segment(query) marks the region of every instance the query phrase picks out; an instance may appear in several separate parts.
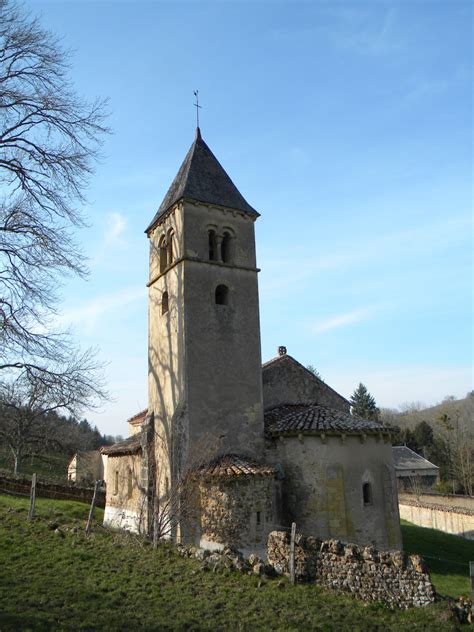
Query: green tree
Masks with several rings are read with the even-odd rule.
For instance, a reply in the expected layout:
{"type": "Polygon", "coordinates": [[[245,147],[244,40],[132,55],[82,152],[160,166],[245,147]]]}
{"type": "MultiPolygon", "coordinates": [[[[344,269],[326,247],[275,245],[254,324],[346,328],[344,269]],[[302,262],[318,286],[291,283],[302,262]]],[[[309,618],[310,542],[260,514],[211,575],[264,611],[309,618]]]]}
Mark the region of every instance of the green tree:
{"type": "Polygon", "coordinates": [[[321,375],[314,365],[312,365],[310,364],[306,366],[307,370],[309,371],[316,377],[322,381],[324,381],[323,380],[321,375]]]}
{"type": "Polygon", "coordinates": [[[423,454],[426,458],[425,452],[432,446],[434,437],[433,429],[431,427],[427,422],[423,420],[416,425],[414,429],[414,439],[419,449],[423,454]]]}
{"type": "Polygon", "coordinates": [[[352,408],[352,413],[368,420],[378,421],[379,411],[374,398],[363,384],[361,382],[355,390],[350,400],[352,408]]]}

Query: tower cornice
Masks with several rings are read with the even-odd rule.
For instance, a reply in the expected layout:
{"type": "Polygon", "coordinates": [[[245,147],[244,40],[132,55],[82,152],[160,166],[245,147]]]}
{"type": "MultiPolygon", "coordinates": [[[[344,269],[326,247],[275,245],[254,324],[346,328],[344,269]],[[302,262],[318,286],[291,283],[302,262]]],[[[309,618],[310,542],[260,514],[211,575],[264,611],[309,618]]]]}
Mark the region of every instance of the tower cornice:
{"type": "Polygon", "coordinates": [[[147,282],[146,287],[150,287],[159,279],[167,274],[171,270],[179,264],[185,262],[197,263],[213,267],[218,267],[229,270],[238,270],[248,272],[258,273],[262,270],[260,268],[243,266],[233,264],[231,266],[225,263],[217,261],[208,261],[197,258],[197,257],[185,256],[178,258],[162,272],[155,275],[151,280],[147,282]]]}
{"type": "Polygon", "coordinates": [[[183,209],[185,204],[190,204],[196,207],[198,206],[207,208],[210,211],[218,210],[225,214],[229,214],[235,217],[239,216],[246,221],[250,221],[254,222],[261,216],[257,212],[253,215],[240,210],[215,204],[208,203],[189,198],[182,198],[180,201],[171,207],[153,224],[146,231],[149,238],[158,227],[165,223],[166,219],[170,216],[177,210],[183,209]]]}

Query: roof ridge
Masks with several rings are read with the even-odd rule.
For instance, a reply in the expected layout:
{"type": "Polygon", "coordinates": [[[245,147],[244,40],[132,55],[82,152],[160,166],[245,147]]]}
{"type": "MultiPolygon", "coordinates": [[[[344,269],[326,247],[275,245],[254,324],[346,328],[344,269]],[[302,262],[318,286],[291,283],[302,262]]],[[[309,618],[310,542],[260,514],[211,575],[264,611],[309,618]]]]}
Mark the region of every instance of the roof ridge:
{"type": "Polygon", "coordinates": [[[138,418],[148,413],[148,407],[137,413],[131,417],[127,419],[128,424],[129,423],[138,418]]]}

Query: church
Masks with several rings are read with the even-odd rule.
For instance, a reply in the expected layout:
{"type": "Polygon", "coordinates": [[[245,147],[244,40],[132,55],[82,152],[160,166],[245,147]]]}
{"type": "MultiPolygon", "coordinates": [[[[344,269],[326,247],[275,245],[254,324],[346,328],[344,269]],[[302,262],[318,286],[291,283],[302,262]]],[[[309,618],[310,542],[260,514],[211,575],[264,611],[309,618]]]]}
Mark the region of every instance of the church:
{"type": "Polygon", "coordinates": [[[234,546],[245,554],[254,553],[265,556],[266,540],[271,530],[288,528],[295,521],[299,533],[388,549],[402,548],[392,447],[393,429],[351,415],[349,402],[288,354],[285,346],[278,347],[276,358],[261,364],[257,258],[254,227],[259,214],[243,197],[201,136],[200,128],[172,184],[146,230],[150,248],[148,290],[148,408],[129,419],[130,438],[101,450],[107,458],[105,525],[212,549],[234,546]]]}

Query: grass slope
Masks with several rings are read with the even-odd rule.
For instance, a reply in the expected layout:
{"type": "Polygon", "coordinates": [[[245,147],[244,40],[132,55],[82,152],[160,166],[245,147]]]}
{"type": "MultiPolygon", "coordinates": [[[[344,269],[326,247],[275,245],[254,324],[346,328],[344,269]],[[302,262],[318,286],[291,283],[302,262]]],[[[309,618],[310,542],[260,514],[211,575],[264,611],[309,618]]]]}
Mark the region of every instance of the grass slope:
{"type": "MultiPolygon", "coordinates": [[[[30,457],[27,458],[21,463],[20,474],[30,476],[35,472],[39,477],[63,482],[67,482],[67,467],[72,457],[64,453],[58,452],[56,453],[50,453],[44,456],[44,458],[30,457]]],[[[13,471],[13,458],[10,451],[5,446],[0,446],[0,468],[10,475],[13,471]]]]}
{"type": "Polygon", "coordinates": [[[441,594],[454,597],[461,595],[470,595],[469,561],[474,561],[474,542],[436,530],[417,526],[402,520],[402,532],[405,552],[409,554],[417,553],[424,558],[428,566],[433,583],[437,591],[441,594]]]}
{"type": "MultiPolygon", "coordinates": [[[[352,599],[309,585],[290,586],[286,580],[261,580],[257,577],[228,572],[223,573],[203,572],[197,561],[180,558],[172,546],[163,544],[155,551],[141,539],[130,535],[112,533],[95,524],[91,538],[84,537],[83,529],[88,510],[86,505],[74,502],[38,499],[37,516],[33,522],[27,521],[27,500],[0,495],[0,630],[167,630],[302,630],[401,631],[436,630],[440,632],[457,629],[449,613],[442,605],[392,612],[380,604],[365,605],[352,599]],[[79,527],[82,531],[74,532],[72,527],[79,527]],[[54,530],[60,524],[60,533],[54,530]]],[[[102,511],[97,511],[97,519],[102,520],[102,511]]]]}

